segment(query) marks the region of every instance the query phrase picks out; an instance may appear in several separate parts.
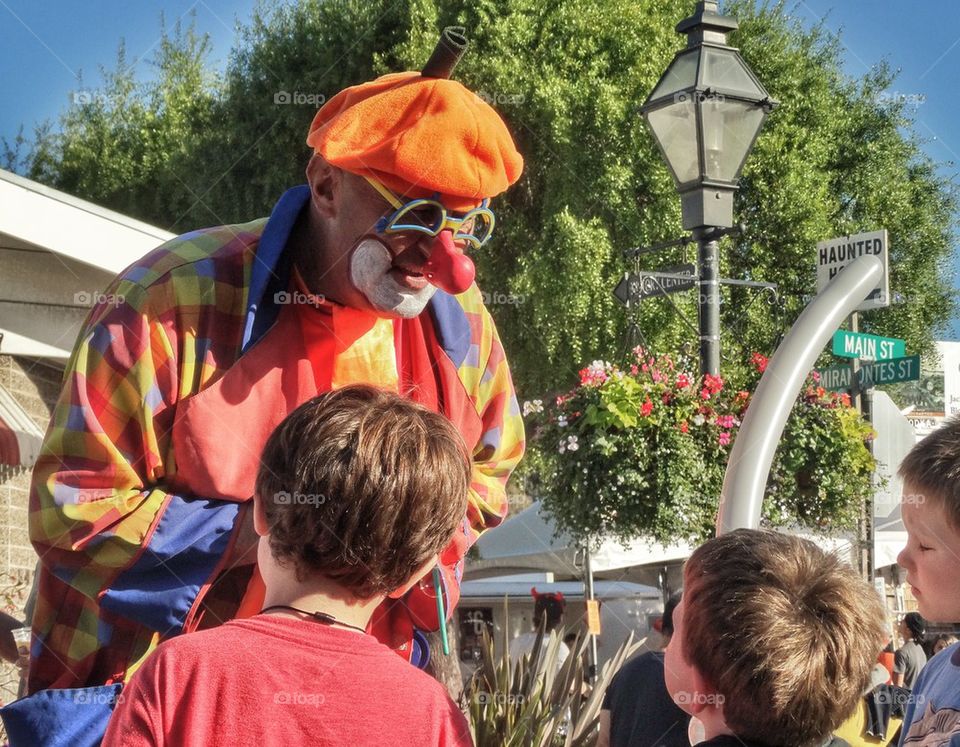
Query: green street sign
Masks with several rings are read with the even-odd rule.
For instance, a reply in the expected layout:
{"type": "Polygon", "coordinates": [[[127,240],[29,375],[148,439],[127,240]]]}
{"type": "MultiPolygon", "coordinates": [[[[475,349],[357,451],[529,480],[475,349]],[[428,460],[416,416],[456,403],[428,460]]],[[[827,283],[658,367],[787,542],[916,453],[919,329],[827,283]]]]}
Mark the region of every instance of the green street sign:
{"type": "Polygon", "coordinates": [[[882,361],[903,358],[906,354],[905,341],[897,338],[887,338],[874,335],[838,330],[833,337],[833,353],[838,356],[876,361],[882,361]]]}
{"type": "Polygon", "coordinates": [[[918,380],[920,375],[920,355],[914,355],[864,364],[858,371],[858,381],[860,389],[866,389],[874,386],[914,380],[918,380]]]}
{"type": "Polygon", "coordinates": [[[820,369],[815,369],[816,373],[819,374],[819,386],[832,391],[850,390],[853,388],[851,382],[853,381],[852,368],[848,365],[836,366],[820,369]]]}
{"type": "Polygon", "coordinates": [[[814,369],[819,376],[819,386],[831,391],[862,390],[875,386],[920,379],[920,355],[914,355],[890,360],[864,363],[857,373],[857,377],[854,381],[852,367],[848,365],[814,369]]]}

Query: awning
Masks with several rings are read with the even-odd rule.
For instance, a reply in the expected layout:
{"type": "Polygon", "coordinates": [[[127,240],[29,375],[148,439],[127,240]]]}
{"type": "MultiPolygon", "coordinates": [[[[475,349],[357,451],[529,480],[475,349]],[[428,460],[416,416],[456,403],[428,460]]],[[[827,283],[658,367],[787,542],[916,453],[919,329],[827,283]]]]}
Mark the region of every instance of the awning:
{"type": "MultiPolygon", "coordinates": [[[[472,580],[493,576],[534,571],[553,572],[559,579],[578,578],[583,574],[583,552],[579,544],[566,532],[557,532],[556,524],[541,512],[540,502],[536,502],[498,526],[483,533],[472,549],[466,567],[465,578],[472,580]]],[[[694,548],[682,541],[665,546],[650,539],[641,538],[624,545],[612,539],[605,539],[591,555],[591,565],[595,574],[680,561],[688,558],[694,548]]]]}
{"type": "Polygon", "coordinates": [[[39,454],[43,438],[43,433],[10,393],[0,386],[0,465],[29,467],[34,464],[39,454]]]}

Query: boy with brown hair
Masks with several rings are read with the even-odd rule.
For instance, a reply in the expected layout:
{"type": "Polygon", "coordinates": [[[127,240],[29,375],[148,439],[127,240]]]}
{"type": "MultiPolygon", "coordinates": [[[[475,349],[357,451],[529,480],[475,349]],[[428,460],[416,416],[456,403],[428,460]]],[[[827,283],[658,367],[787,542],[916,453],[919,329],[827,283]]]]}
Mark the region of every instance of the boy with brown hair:
{"type": "Polygon", "coordinates": [[[261,614],[166,641],[146,661],[123,692],[104,739],[104,745],[364,745],[390,742],[407,745],[471,745],[468,723],[439,683],[366,633],[376,608],[388,597],[398,600],[429,572],[465,514],[471,463],[461,437],[449,420],[399,396],[368,386],[352,386],[315,397],[297,408],[274,431],[264,448],[254,494],[255,528],[260,537],[257,560],[267,589],[261,614]]]}
{"type": "MultiPolygon", "coordinates": [[[[960,418],[954,417],[914,446],[902,462],[898,472],[904,481],[900,512],[907,532],[907,544],[896,561],[907,572],[906,581],[911,587],[922,618],[931,623],[960,623],[960,418]]],[[[915,683],[907,706],[900,744],[911,747],[948,745],[960,747],[960,644],[955,644],[935,655],[923,668],[915,683]]]]}
{"type": "Polygon", "coordinates": [[[840,559],[799,538],[774,532],[741,529],[708,541],[694,552],[685,566],[684,594],[674,613],[674,633],[665,653],[665,682],[674,702],[702,723],[707,745],[803,747],[822,744],[855,708],[868,679],[884,634],[884,611],[877,593],[840,559]]]}

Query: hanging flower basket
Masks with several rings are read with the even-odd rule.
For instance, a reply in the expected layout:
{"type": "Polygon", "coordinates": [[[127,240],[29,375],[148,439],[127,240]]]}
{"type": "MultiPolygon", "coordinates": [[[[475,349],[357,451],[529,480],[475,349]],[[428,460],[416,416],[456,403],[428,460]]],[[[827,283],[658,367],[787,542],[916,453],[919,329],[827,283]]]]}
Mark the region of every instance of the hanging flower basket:
{"type": "MultiPolygon", "coordinates": [[[[580,385],[546,405],[540,400],[524,403],[524,413],[533,424],[531,468],[539,471],[543,504],[562,529],[582,538],[604,535],[626,541],[645,534],[663,542],[712,536],[727,458],[767,358],[753,354],[751,372],[736,386],[720,377],[696,375],[691,369],[692,361],[676,361],[670,356],[653,357],[636,347],[633,359],[622,367],[598,360],[580,371],[580,385]]],[[[875,434],[850,403],[848,395],[824,391],[812,377],[791,413],[769,477],[764,519],[774,525],[800,525],[819,530],[854,527],[862,499],[871,492],[874,462],[865,443],[875,434]]]]}

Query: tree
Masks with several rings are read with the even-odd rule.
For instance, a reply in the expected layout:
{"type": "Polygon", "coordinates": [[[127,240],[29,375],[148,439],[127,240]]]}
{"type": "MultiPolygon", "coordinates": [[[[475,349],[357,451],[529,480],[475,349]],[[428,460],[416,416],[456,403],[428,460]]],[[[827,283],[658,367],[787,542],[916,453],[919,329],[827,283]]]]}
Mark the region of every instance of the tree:
{"type": "Polygon", "coordinates": [[[102,69],[103,86],[93,89],[82,86],[73,95],[71,105],[61,117],[59,131],[46,127],[38,131],[27,169],[29,177],[129,215],[176,229],[184,228],[179,219],[194,199],[178,165],[198,157],[200,136],[214,124],[213,109],[218,84],[216,75],[208,69],[209,38],[196,32],[193,18],[185,29],[178,21],[171,35],[164,27],[152,63],[157,72],[152,81],[138,81],[121,42],[114,70],[102,69]]]}
{"type": "MultiPolygon", "coordinates": [[[[343,88],[387,71],[419,68],[432,48],[440,25],[465,25],[472,45],[456,75],[501,111],[526,159],[525,173],[518,185],[496,202],[499,235],[477,258],[481,287],[487,291],[521,392],[528,397],[572,385],[580,365],[624,347],[628,317],[610,293],[628,266],[622,250],[681,235],[678,197],[638,109],[683,41],[672,29],[686,9],[666,0],[484,0],[464,6],[451,0],[305,0],[256,13],[243,27],[222,81],[204,67],[208,41],[190,29],[163,36],[155,80],[138,83],[120,55],[116,70],[105,73],[107,97],[69,108],[57,133],[39,137],[31,156],[31,177],[175,230],[265,216],[282,190],[300,181],[308,155],[304,136],[317,105],[343,88]]],[[[731,39],[781,106],[768,121],[745,168],[735,214],[749,225],[745,236],[722,243],[722,275],[778,283],[780,303],[766,304],[745,289],[723,290],[724,367],[737,366],[746,351],[768,352],[814,291],[814,244],[822,238],[884,226],[890,231],[892,289],[901,303],[863,316],[865,330],[906,338],[911,351],[926,353],[957,309],[948,269],[955,224],[956,197],[922,152],[903,101],[881,95],[895,77],[882,63],[863,79],[851,79],[841,71],[841,46],[821,26],[806,31],[781,2],[730,1],[724,10],[741,22],[731,39]]],[[[653,300],[638,311],[646,347],[659,352],[672,352],[695,338],[669,304],[653,300]]],[[[681,259],[682,251],[644,258],[646,270],[681,259]]],[[[693,293],[672,297],[690,319],[696,316],[693,293]]]]}

